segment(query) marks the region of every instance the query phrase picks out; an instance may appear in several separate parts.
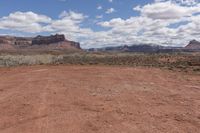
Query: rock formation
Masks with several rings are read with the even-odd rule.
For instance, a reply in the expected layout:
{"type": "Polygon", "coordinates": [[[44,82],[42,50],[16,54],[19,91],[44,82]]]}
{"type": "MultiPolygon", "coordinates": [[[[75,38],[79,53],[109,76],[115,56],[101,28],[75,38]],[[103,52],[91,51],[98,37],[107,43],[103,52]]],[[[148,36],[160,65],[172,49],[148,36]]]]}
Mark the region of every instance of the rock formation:
{"type": "Polygon", "coordinates": [[[64,35],[60,35],[56,34],[57,35],[45,36],[40,36],[40,35],[32,39],[32,45],[36,45],[34,44],[38,45],[47,44],[55,43],[63,41],[65,41],[65,36],[64,35]]]}
{"type": "Polygon", "coordinates": [[[14,42],[15,47],[16,46],[23,47],[27,47],[32,45],[32,38],[19,37],[15,37],[14,42]]]}
{"type": "Polygon", "coordinates": [[[34,37],[23,37],[5,36],[0,36],[0,50],[7,50],[12,49],[10,50],[16,49],[14,50],[26,49],[30,50],[33,49],[37,49],[42,50],[40,49],[47,50],[69,50],[67,49],[72,50],[70,49],[76,50],[80,50],[80,44],[77,42],[70,41],[66,40],[64,35],[55,34],[57,35],[45,36],[39,36],[41,35],[34,37]]]}
{"type": "Polygon", "coordinates": [[[193,40],[189,42],[189,44],[184,48],[189,49],[196,49],[196,50],[200,49],[200,42],[196,41],[197,40],[193,40]]]}

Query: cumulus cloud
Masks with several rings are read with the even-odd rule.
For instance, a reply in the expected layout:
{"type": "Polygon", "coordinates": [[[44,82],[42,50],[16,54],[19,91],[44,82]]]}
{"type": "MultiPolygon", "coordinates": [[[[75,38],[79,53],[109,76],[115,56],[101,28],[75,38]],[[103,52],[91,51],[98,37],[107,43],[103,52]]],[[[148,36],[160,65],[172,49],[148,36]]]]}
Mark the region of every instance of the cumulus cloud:
{"type": "Polygon", "coordinates": [[[189,6],[198,4],[198,0],[155,0],[155,2],[164,2],[169,1],[175,3],[182,4],[180,5],[185,5],[189,6]]]}
{"type": "Polygon", "coordinates": [[[110,14],[116,11],[114,8],[110,8],[106,10],[106,14],[110,14]]]}
{"type": "Polygon", "coordinates": [[[98,15],[97,14],[96,19],[100,19],[103,18],[103,15],[98,15]]]}
{"type": "Polygon", "coordinates": [[[62,33],[66,35],[68,39],[70,39],[78,41],[79,37],[82,37],[87,36],[87,33],[92,31],[88,28],[81,28],[80,23],[81,23],[89,16],[84,15],[81,13],[79,13],[71,11],[67,12],[68,11],[64,11],[59,15],[59,19],[54,20],[44,15],[40,15],[32,12],[17,12],[9,14],[9,16],[7,16],[0,18],[0,29],[4,29],[11,30],[20,31],[28,33],[38,33],[45,32],[58,33],[62,33]]]}
{"type": "Polygon", "coordinates": [[[142,16],[144,16],[155,19],[179,19],[183,17],[186,17],[191,16],[195,13],[200,12],[200,5],[190,7],[184,6],[179,5],[171,2],[169,1],[165,2],[162,2],[150,4],[148,4],[142,7],[138,6],[134,7],[133,9],[137,11],[140,11],[142,16]]]}
{"type": "Polygon", "coordinates": [[[50,30],[45,26],[43,26],[43,24],[45,25],[51,23],[52,19],[47,16],[43,15],[41,15],[31,12],[17,12],[9,14],[9,16],[2,17],[0,20],[0,29],[5,29],[16,30],[26,32],[26,31],[29,32],[33,33],[37,32],[48,31],[50,30]]]}
{"type": "Polygon", "coordinates": [[[66,38],[70,40],[79,41],[83,48],[96,47],[110,46],[114,46],[126,44],[128,45],[137,44],[145,44],[149,43],[170,46],[182,46],[186,44],[191,40],[200,38],[200,4],[190,5],[185,6],[176,2],[163,0],[158,0],[150,4],[147,4],[143,6],[137,6],[133,9],[139,12],[139,16],[132,16],[128,18],[124,19],[119,17],[115,18],[105,21],[100,21],[103,16],[99,15],[95,16],[98,21],[97,26],[103,27],[100,31],[96,31],[89,27],[83,27],[84,23],[89,18],[85,14],[72,11],[64,11],[59,15],[57,19],[53,19],[47,16],[41,14],[37,14],[33,12],[16,12],[12,13],[7,16],[0,18],[0,29],[4,29],[35,33],[47,32],[50,33],[60,33],[65,34],[66,38]]]}
{"type": "MultiPolygon", "coordinates": [[[[140,11],[140,15],[135,17],[131,17],[127,19],[118,18],[114,18],[108,21],[100,22],[97,24],[103,27],[110,28],[107,32],[113,38],[117,38],[118,43],[124,44],[131,44],[150,43],[169,46],[182,46],[192,39],[199,39],[200,35],[200,21],[199,19],[200,15],[196,15],[200,12],[200,5],[198,4],[191,6],[185,6],[169,1],[160,1],[142,6],[138,6],[134,7],[134,10],[140,11]]],[[[109,40],[113,40],[108,38],[107,38],[109,40]]],[[[115,40],[112,41],[115,42],[115,40]]]]}
{"type": "Polygon", "coordinates": [[[96,7],[98,8],[96,9],[101,10],[102,8],[102,6],[100,5],[96,7]]]}
{"type": "Polygon", "coordinates": [[[72,20],[78,22],[80,22],[86,18],[87,18],[87,16],[82,14],[83,13],[77,13],[72,11],[66,12],[68,11],[63,11],[59,16],[59,18],[62,18],[72,20]]]}
{"type": "Polygon", "coordinates": [[[48,25],[49,29],[51,29],[56,33],[61,33],[66,35],[68,39],[75,40],[75,41],[79,41],[79,38],[84,37],[86,37],[91,31],[91,29],[87,28],[81,28],[80,24],[85,20],[88,16],[81,13],[74,12],[72,11],[68,11],[70,12],[63,11],[59,16],[60,19],[56,20],[52,20],[51,24],[48,25]]]}

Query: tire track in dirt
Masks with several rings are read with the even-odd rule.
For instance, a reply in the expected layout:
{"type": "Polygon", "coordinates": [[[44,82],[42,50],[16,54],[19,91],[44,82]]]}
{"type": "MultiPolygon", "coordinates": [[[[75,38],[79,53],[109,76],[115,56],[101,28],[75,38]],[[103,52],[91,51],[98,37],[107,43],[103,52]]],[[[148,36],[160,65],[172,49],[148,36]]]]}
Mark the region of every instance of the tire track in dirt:
{"type": "MultiPolygon", "coordinates": [[[[12,103],[12,105],[8,105],[11,106],[15,106],[14,104],[16,104],[16,100],[17,101],[22,103],[18,103],[20,107],[22,107],[27,104],[28,104],[28,101],[24,101],[24,102],[21,101],[22,97],[25,97],[29,95],[29,93],[21,94],[21,91],[26,91],[24,92],[31,90],[32,80],[32,79],[34,76],[32,73],[27,71],[28,72],[26,72],[22,74],[21,73],[18,75],[14,74],[17,76],[16,79],[19,75],[22,76],[21,79],[24,82],[20,82],[19,81],[18,86],[14,87],[16,88],[14,89],[19,91],[13,91],[13,92],[9,90],[10,92],[5,96],[1,96],[0,100],[0,104],[4,104],[10,102],[8,103],[12,103]],[[31,76],[28,75],[33,75],[33,77],[31,76]]],[[[47,115],[43,113],[39,113],[38,115],[32,115],[32,112],[25,112],[30,115],[21,119],[11,121],[11,122],[7,124],[5,122],[4,124],[0,126],[0,129],[3,133],[3,131],[12,130],[14,128],[18,129],[19,131],[24,132],[22,131],[24,130],[19,128],[24,125],[28,125],[35,121],[39,121],[38,120],[47,118],[47,115]]],[[[13,112],[17,111],[16,112],[17,115],[21,115],[15,107],[14,110],[11,111],[13,112]]],[[[43,91],[46,92],[46,90],[43,91]]],[[[27,100],[29,100],[28,98],[27,100]]]]}
{"type": "Polygon", "coordinates": [[[170,71],[164,71],[152,68],[107,67],[99,66],[51,66],[16,68],[17,70],[9,72],[7,76],[0,78],[0,89],[8,88],[4,91],[0,93],[6,99],[0,99],[0,124],[0,133],[65,133],[69,132],[76,133],[82,132],[83,133],[110,133],[121,132],[125,133],[136,132],[147,132],[151,133],[158,132],[198,132],[200,116],[199,113],[199,82],[200,77],[192,75],[179,73],[174,74],[170,71]],[[20,74],[23,70],[24,74],[20,74]],[[14,77],[11,77],[13,72],[14,77]],[[182,78],[184,74],[185,78],[182,78]]]}
{"type": "MultiPolygon", "coordinates": [[[[47,99],[49,91],[50,83],[50,73],[47,73],[47,76],[45,72],[46,77],[48,77],[44,87],[42,93],[40,93],[40,98],[41,100],[39,106],[38,104],[38,108],[37,112],[38,112],[37,116],[47,115],[47,117],[45,117],[42,119],[38,119],[37,124],[37,128],[38,126],[39,132],[37,133],[48,133],[48,129],[49,121],[48,116],[49,118],[48,113],[47,107],[48,105],[48,99],[47,99]]],[[[41,73],[41,71],[35,71],[33,72],[41,73]]]]}

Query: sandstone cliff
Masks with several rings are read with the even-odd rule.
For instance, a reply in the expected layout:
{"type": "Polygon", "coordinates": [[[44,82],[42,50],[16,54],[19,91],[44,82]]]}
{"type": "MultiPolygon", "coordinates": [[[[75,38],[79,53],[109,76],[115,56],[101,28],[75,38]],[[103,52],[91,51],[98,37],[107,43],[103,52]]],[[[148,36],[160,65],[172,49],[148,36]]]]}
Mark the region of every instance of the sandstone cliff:
{"type": "Polygon", "coordinates": [[[64,35],[55,34],[57,35],[45,36],[27,37],[23,37],[5,36],[0,36],[0,51],[7,50],[81,50],[80,44],[77,42],[70,41],[66,40],[64,35]]]}
{"type": "Polygon", "coordinates": [[[197,40],[193,40],[189,42],[189,44],[184,48],[189,49],[196,49],[196,50],[200,49],[200,42],[196,41],[197,40]]]}
{"type": "Polygon", "coordinates": [[[48,44],[60,42],[65,41],[65,36],[64,35],[60,35],[56,34],[57,35],[45,36],[40,36],[40,35],[32,39],[32,45],[36,45],[34,44],[39,45],[48,44]]]}

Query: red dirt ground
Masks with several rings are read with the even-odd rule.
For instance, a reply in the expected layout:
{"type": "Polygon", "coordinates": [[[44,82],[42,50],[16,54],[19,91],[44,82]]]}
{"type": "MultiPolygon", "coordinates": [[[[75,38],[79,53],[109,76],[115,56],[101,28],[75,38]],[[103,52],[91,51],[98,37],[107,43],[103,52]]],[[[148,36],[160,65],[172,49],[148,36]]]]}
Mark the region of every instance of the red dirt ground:
{"type": "Polygon", "coordinates": [[[147,68],[137,67],[133,68],[127,67],[82,66],[32,66],[30,67],[0,68],[0,133],[162,133],[198,133],[200,130],[200,75],[162,70],[155,68],[147,68]]]}

